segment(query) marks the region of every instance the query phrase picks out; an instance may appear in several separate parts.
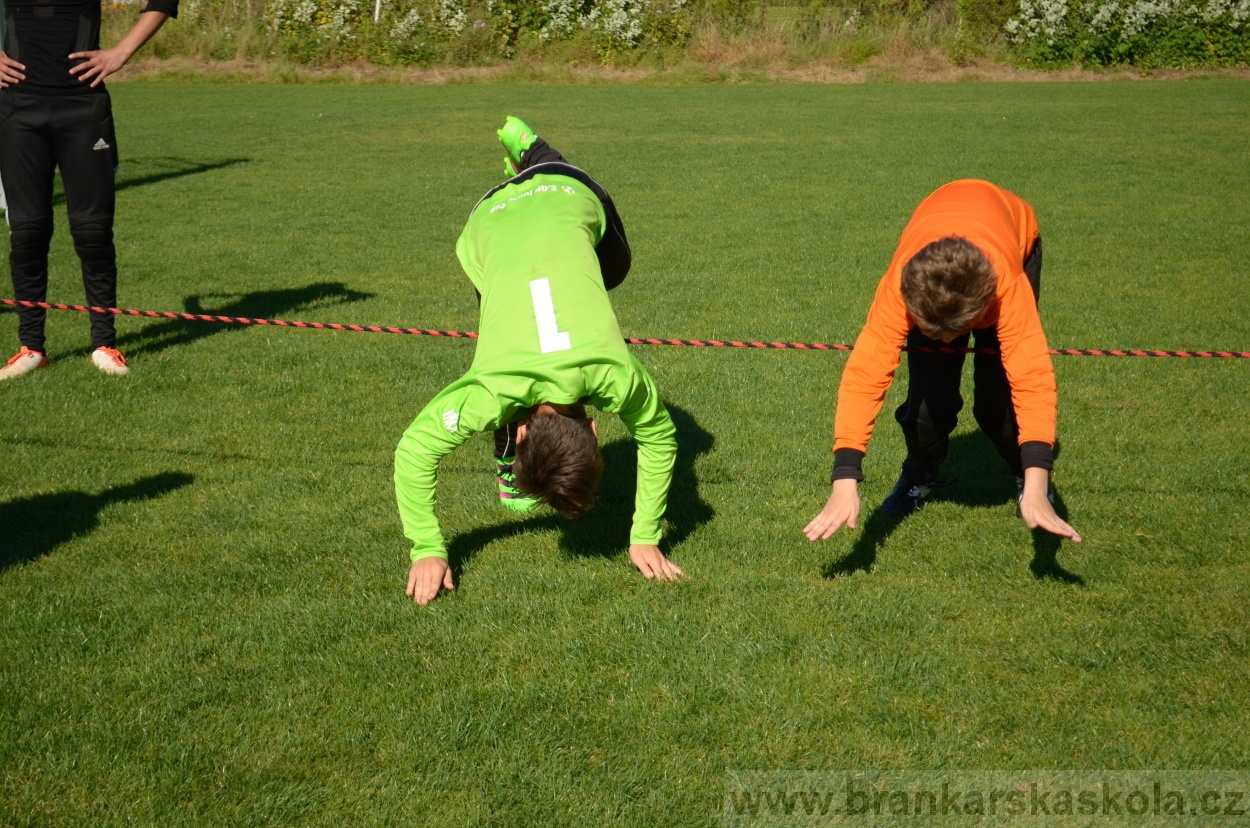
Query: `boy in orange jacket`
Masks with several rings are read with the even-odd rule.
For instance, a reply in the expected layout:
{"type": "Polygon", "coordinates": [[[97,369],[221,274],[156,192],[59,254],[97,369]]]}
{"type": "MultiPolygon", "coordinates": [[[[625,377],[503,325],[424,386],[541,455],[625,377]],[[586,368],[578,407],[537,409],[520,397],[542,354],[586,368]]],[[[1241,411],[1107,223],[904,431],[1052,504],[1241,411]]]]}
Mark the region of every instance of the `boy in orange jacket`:
{"type": "Polygon", "coordinates": [[[1037,309],[1042,249],[1033,208],[1017,196],[986,181],[963,180],[944,185],[921,202],[904,230],[889,268],[881,282],[840,383],[836,415],[832,492],[825,507],[803,530],[810,541],[831,537],[843,524],[855,529],[860,506],[857,485],[862,480],[861,463],[878,414],[899,363],[902,346],[909,346],[909,398],[894,414],[905,435],[908,455],[898,482],[881,507],[888,516],[902,517],[917,509],[934,486],[963,402],[958,389],[965,354],[917,349],[965,348],[974,332],[977,348],[996,348],[999,352],[974,354],[974,418],[1017,477],[1019,513],[1027,524],[1079,543],[1080,535],[1055,513],[1049,482],[1055,438],[1057,396],[1053,369],[1037,309]]]}

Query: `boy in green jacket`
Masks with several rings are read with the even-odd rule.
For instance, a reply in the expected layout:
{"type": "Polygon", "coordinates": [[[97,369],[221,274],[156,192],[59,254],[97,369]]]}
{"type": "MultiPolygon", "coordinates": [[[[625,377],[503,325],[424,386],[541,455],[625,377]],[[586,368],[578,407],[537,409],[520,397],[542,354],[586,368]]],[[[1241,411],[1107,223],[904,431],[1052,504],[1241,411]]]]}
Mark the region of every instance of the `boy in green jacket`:
{"type": "Polygon", "coordinates": [[[511,179],[489,191],[476,205],[456,245],[457,256],[480,297],[479,337],[471,370],[432,399],[405,432],[396,450],[395,479],[398,506],[406,536],[414,543],[406,594],[422,606],[454,585],[441,532],[434,513],[436,475],[440,459],[478,432],[495,431],[500,497],[506,507],[523,512],[542,502],[573,519],[591,508],[602,465],[594,422],[586,417],[586,404],[619,416],[638,444],[638,479],[629,555],[645,577],[672,580],[684,574],[657,547],[676,454],[675,429],[651,377],[626,347],[606,292],[625,279],[632,259],[622,224],[606,191],[585,172],[571,165],[518,119],[509,117],[499,136],[509,154],[504,163],[511,179]]]}

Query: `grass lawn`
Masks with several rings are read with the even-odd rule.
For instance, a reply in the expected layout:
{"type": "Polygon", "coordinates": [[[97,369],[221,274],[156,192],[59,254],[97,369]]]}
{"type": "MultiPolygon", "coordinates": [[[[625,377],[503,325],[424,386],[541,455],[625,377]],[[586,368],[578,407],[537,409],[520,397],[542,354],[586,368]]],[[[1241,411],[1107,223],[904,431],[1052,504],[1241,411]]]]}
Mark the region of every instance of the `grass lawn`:
{"type": "MultiPolygon", "coordinates": [[[[116,381],[90,365],[85,315],[49,314],[50,369],[0,388],[0,825],[713,825],[719,821],[727,769],[1250,768],[1250,453],[1246,439],[1250,362],[1057,357],[1062,452],[1054,479],[1080,546],[1033,537],[1014,515],[1014,482],[964,410],[940,498],[897,526],[874,513],[902,461],[902,438],[889,416],[905,383],[896,382],[868,457],[861,529],[813,546],[799,531],[826,500],[833,401],[845,354],[637,348],[675,414],[681,448],[668,517],[668,551],[690,577],[674,586],[645,582],[626,558],[634,449],[614,417],[600,420],[609,469],[600,504],[581,521],[514,517],[497,506],[488,436],[477,438],[442,464],[439,510],[461,586],[423,609],[403,597],[408,561],[391,488],[393,446],[423,404],[470,365],[472,342],[119,319],[133,374],[116,381]]],[[[113,85],[121,152],[117,229],[122,307],[465,330],[476,327],[476,302],[452,250],[468,211],[503,166],[493,131],[506,113],[519,114],[614,193],[636,254],[633,274],[612,296],[626,336],[853,342],[906,217],[925,194],[954,177],[989,177],[1035,205],[1047,247],[1040,308],[1052,347],[1249,349],[1250,83],[1235,81],[695,87],[113,85]]],[[[59,205],[50,300],[82,302],[76,262],[59,205]]],[[[15,349],[16,315],[3,312],[0,338],[15,349]]]]}

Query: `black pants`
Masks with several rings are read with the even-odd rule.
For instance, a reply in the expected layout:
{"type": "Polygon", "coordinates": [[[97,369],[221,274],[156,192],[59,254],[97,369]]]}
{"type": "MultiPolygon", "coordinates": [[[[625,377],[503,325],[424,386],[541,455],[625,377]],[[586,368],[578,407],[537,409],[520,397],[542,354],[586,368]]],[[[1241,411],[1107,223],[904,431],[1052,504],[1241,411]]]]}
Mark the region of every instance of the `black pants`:
{"type": "MultiPolygon", "coordinates": [[[[908,399],[894,413],[904,433],[908,451],[902,472],[911,484],[929,484],[936,481],[938,468],[946,459],[950,436],[957,424],[964,402],[959,390],[965,354],[909,350],[908,355],[909,376],[908,399]]],[[[1016,477],[1024,477],[1018,439],[1019,433],[1009,384],[1000,354],[974,353],[974,417],[1016,477]]],[[[907,346],[914,349],[918,346],[965,348],[973,340],[977,348],[999,348],[997,328],[976,329],[948,343],[926,337],[915,327],[908,333],[907,346]]],[[[1042,245],[1039,236],[1026,258],[1024,269],[1037,300],[1040,296],[1042,245]]]]}
{"type": "MultiPolygon", "coordinates": [[[[71,233],[80,261],[87,305],[113,308],[116,304],[116,259],[113,235],[115,201],[114,180],[118,159],[109,94],[102,91],[62,97],[32,95],[11,88],[0,91],[0,176],[7,196],[11,246],[10,263],[15,299],[44,303],[47,297],[49,245],[53,234],[52,194],[55,168],[61,169],[71,233]]],[[[19,341],[33,350],[44,351],[45,310],[24,308],[19,310],[19,341]]],[[[113,315],[92,313],[91,318],[91,347],[112,347],[115,340],[113,315]]]]}

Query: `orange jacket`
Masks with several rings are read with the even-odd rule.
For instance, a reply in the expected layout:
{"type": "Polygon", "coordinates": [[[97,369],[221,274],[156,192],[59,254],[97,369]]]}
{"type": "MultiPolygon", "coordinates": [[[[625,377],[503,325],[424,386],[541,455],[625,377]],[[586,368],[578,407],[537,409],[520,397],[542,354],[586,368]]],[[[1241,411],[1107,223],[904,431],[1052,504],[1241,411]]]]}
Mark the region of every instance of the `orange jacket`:
{"type": "Polygon", "coordinates": [[[1054,375],[1033,292],[1023,269],[1024,258],[1039,234],[1033,209],[1019,197],[988,182],[969,179],[948,183],[927,197],[913,213],[887,271],[879,285],[862,330],[842,376],[836,409],[834,449],[865,450],[878,414],[900,360],[900,352],[915,321],[906,310],[901,291],[901,273],[904,265],[926,245],[952,234],[966,238],[988,257],[998,278],[995,296],[982,316],[974,322],[974,329],[996,326],[1020,431],[1019,444],[1035,441],[1054,446],[1057,397],[1054,375]]]}

